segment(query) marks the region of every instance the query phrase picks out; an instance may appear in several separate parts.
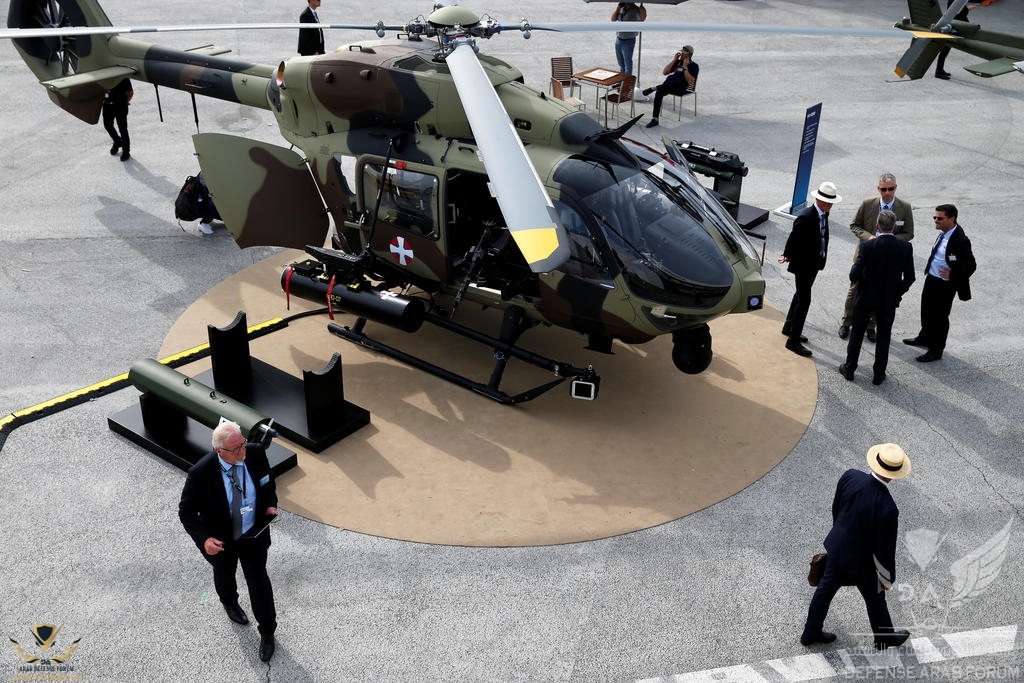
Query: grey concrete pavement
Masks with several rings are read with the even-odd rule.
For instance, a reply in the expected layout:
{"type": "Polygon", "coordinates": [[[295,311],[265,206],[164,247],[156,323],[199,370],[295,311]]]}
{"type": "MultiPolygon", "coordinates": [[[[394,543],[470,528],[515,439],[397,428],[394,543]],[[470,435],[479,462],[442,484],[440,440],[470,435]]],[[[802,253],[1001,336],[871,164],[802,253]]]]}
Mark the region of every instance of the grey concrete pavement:
{"type": "MultiPolygon", "coordinates": [[[[828,266],[817,282],[806,331],[819,373],[817,410],[804,436],[785,460],[765,477],[726,501],[670,524],[597,542],[537,548],[464,548],[413,544],[355,534],[287,514],[275,529],[270,565],[279,610],[278,653],[269,665],[258,662],[256,631],[229,623],[216,600],[209,571],[175,518],[183,474],[106,430],[106,417],[134,400],[133,390],[118,392],[18,428],[1,444],[0,479],[3,503],[0,628],[24,647],[32,624],[64,624],[59,646],[82,638],[70,662],[86,681],[481,681],[798,680],[867,676],[873,663],[850,649],[870,644],[863,604],[853,590],[839,593],[826,626],[841,637],[831,646],[806,649],[797,642],[811,593],[804,581],[807,562],[828,529],[831,494],[843,469],[864,466],[864,453],[874,442],[899,441],[914,461],[914,474],[892,486],[901,511],[897,587],[889,597],[895,620],[926,640],[896,662],[903,680],[974,678],[988,670],[1006,680],[1024,680],[1024,558],[1021,547],[1024,506],[1021,252],[1024,212],[1024,75],[979,80],[959,68],[977,59],[954,52],[946,62],[954,79],[893,83],[892,68],[910,41],[707,34],[646,36],[640,78],[649,86],[662,57],[682,42],[694,44],[701,71],[699,115],[662,113],[663,128],[633,130],[633,137],[658,145],[662,133],[738,153],[750,169],[741,199],[771,209],[789,201],[805,108],[824,102],[812,183],[831,179],[845,198],[832,212],[833,237],[828,266]],[[938,203],[955,202],[979,260],[972,302],[954,302],[949,345],[941,362],[921,366],[897,339],[918,331],[920,282],[898,310],[887,383],[872,388],[864,371],[852,385],[835,372],[846,346],[837,336],[855,239],[844,227],[884,169],[897,174],[900,195],[916,207],[915,261],[921,271],[933,238],[931,210],[938,203]],[[981,580],[966,585],[955,576],[972,567],[981,580]]],[[[137,359],[154,355],[179,314],[211,286],[266,255],[266,250],[239,250],[223,230],[207,237],[173,219],[173,198],[184,176],[194,171],[192,107],[185,94],[160,90],[165,122],[160,124],[152,87],[138,82],[130,119],[133,160],[124,164],[107,154],[108,137],[55,108],[9,44],[0,41],[3,199],[0,227],[0,416],[127,371],[137,359]]],[[[898,0],[791,2],[783,0],[692,0],[675,7],[651,6],[649,20],[887,27],[908,12],[898,0]]],[[[103,4],[115,24],[291,21],[302,5],[245,2],[227,6],[184,0],[147,4],[115,0],[103,4]]],[[[481,46],[519,65],[531,85],[546,90],[549,56],[571,53],[580,67],[614,65],[612,36],[536,34],[530,41],[506,34],[481,46]]],[[[247,58],[272,64],[295,53],[294,33],[163,35],[155,42],[182,47],[216,42],[247,58]]],[[[516,10],[469,0],[464,5],[506,20],[608,20],[611,4],[525,0],[516,10]]],[[[200,100],[200,128],[282,142],[270,113],[200,100]]],[[[326,1],[320,12],[325,21],[401,21],[429,11],[429,4],[401,0],[389,6],[326,1]]],[[[791,222],[775,216],[766,224],[768,301],[784,311],[792,294],[793,280],[776,262],[791,222]]],[[[1024,33],[1024,5],[1001,0],[971,13],[985,27],[1024,33]]],[[[12,648],[0,657],[0,678],[15,677],[20,660],[12,648]]],[[[327,36],[335,44],[361,39],[352,31],[327,36]]],[[[873,348],[866,344],[861,367],[869,366],[873,348]]],[[[623,425],[643,439],[644,425],[623,425]]]]}

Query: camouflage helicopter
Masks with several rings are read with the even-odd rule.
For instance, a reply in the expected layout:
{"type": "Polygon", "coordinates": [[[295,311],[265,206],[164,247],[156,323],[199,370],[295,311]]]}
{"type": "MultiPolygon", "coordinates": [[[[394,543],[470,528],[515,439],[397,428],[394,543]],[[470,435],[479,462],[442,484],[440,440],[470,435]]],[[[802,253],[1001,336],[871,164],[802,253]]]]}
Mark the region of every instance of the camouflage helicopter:
{"type": "Polygon", "coordinates": [[[98,121],[104,92],[125,77],[272,111],[283,137],[301,152],[237,136],[212,133],[193,136],[199,162],[223,220],[240,246],[269,245],[306,249],[311,258],[293,264],[282,273],[282,286],[290,293],[357,315],[354,326],[328,325],[333,333],[505,403],[527,401],[570,378],[574,398],[596,399],[599,383],[597,371],[535,354],[517,345],[521,334],[538,325],[564,327],[587,336],[589,350],[610,354],[614,339],[634,345],[671,333],[674,365],[684,373],[702,373],[713,359],[708,321],[723,315],[761,309],[765,286],[758,253],[742,230],[685,166],[623,136],[640,116],[613,130],[525,83],[521,72],[505,61],[477,52],[475,41],[512,29],[530,35],[529,21],[508,28],[458,6],[445,6],[400,26],[316,25],[321,28],[375,29],[379,39],[346,45],[327,55],[289,58],[275,66],[224,57],[217,47],[183,52],[141,42],[121,34],[152,30],[113,27],[96,0],[11,0],[7,34],[57,105],[90,124],[98,121]],[[414,333],[426,321],[494,348],[496,366],[488,382],[477,382],[383,344],[364,333],[368,319],[414,333]],[[557,379],[513,396],[499,389],[510,356],[552,371],[557,379]],[[469,303],[504,311],[499,333],[492,337],[455,321],[459,306],[469,303]],[[329,213],[338,229],[328,249],[329,213]]]}
{"type": "Polygon", "coordinates": [[[898,62],[895,72],[898,76],[919,79],[926,73],[944,45],[984,59],[981,63],[963,67],[969,72],[982,77],[991,77],[1011,72],[1015,70],[1024,72],[1024,36],[985,30],[979,24],[957,20],[957,16],[967,4],[969,0],[956,0],[943,13],[937,0],[908,0],[909,15],[896,24],[895,28],[912,32],[917,36],[912,40],[911,45],[898,62]]]}

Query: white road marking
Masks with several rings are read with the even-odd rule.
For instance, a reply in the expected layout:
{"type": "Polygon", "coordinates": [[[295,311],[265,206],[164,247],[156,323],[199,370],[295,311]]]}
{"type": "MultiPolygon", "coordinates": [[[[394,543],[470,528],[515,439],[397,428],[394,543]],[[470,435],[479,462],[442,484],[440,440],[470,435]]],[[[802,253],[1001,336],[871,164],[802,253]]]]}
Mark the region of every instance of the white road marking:
{"type": "Polygon", "coordinates": [[[774,681],[798,682],[847,677],[858,674],[867,675],[874,671],[908,671],[921,670],[923,665],[1024,649],[1024,637],[1019,638],[1019,625],[1007,625],[930,637],[913,638],[899,648],[891,648],[882,652],[875,652],[867,645],[857,648],[846,648],[825,653],[814,653],[770,660],[761,663],[731,666],[641,680],[636,683],[768,683],[774,681]]]}

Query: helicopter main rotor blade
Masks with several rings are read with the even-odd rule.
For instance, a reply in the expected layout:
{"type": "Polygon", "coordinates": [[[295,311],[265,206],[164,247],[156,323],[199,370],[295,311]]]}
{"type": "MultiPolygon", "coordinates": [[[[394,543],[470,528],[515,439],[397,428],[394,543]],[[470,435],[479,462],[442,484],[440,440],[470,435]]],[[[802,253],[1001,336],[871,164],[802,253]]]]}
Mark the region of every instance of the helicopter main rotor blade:
{"type": "MultiPolygon", "coordinates": [[[[769,34],[882,38],[905,38],[905,33],[891,28],[884,29],[824,26],[812,26],[736,24],[690,23],[667,23],[639,22],[635,28],[637,32],[691,32],[769,34]]],[[[619,31],[622,27],[620,22],[566,22],[560,23],[529,24],[531,30],[561,32],[602,32],[619,31]]]]}
{"type": "Polygon", "coordinates": [[[569,249],[565,231],[556,219],[553,204],[492,84],[478,60],[471,39],[455,38],[455,47],[446,59],[490,181],[490,186],[512,236],[534,272],[546,272],[556,268],[568,259],[569,249]]]}
{"type": "Polygon", "coordinates": [[[72,36],[155,33],[217,31],[303,29],[307,30],[328,29],[357,30],[376,31],[380,29],[386,31],[403,31],[405,26],[385,26],[361,24],[261,23],[254,24],[216,24],[157,26],[71,26],[59,28],[20,29],[14,28],[0,29],[0,39],[21,39],[72,36]]]}

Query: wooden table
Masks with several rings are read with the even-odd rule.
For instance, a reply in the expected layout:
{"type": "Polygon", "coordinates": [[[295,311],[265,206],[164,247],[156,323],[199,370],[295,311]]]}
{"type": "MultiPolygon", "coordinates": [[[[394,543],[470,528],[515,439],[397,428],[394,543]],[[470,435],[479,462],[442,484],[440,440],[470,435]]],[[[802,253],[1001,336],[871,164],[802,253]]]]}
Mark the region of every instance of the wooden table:
{"type": "MultiPolygon", "coordinates": [[[[595,108],[600,111],[601,92],[605,91],[605,97],[619,84],[625,80],[627,74],[601,67],[597,67],[573,74],[573,79],[594,85],[596,90],[595,108]]],[[[607,128],[608,120],[608,109],[606,100],[604,124],[607,128]]],[[[630,101],[632,116],[633,110],[633,102],[632,97],[630,101]]]]}

